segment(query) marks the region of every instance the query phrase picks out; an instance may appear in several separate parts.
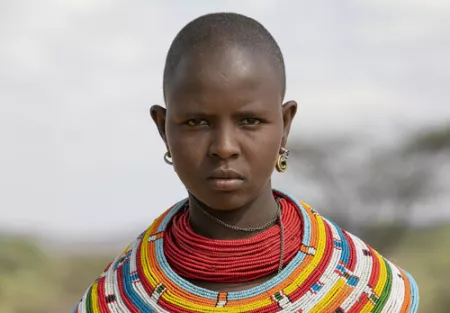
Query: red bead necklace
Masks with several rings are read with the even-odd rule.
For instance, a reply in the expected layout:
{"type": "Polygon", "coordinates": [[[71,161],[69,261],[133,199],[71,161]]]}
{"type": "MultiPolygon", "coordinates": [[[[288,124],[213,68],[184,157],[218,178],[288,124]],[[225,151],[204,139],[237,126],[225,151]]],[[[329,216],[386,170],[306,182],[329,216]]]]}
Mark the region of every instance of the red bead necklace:
{"type": "MultiPolygon", "coordinates": [[[[189,210],[183,210],[174,216],[164,235],[164,252],[168,262],[174,271],[181,276],[188,279],[216,282],[235,283],[249,281],[267,276],[277,271],[280,260],[280,225],[274,225],[260,233],[248,238],[236,240],[217,240],[204,237],[197,234],[193,231],[189,222],[189,210]]],[[[281,207],[281,215],[285,230],[284,239],[284,255],[283,266],[291,261],[299,250],[302,236],[302,222],[300,213],[295,204],[284,198],[278,200],[281,207]]]]}

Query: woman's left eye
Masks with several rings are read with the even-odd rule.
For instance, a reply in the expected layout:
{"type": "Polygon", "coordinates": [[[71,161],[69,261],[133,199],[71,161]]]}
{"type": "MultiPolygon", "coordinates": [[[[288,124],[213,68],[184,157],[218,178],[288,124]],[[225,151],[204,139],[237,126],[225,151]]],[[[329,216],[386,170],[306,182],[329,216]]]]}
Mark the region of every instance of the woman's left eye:
{"type": "Polygon", "coordinates": [[[257,125],[261,123],[261,120],[256,118],[246,118],[241,121],[241,124],[246,125],[257,125]]]}

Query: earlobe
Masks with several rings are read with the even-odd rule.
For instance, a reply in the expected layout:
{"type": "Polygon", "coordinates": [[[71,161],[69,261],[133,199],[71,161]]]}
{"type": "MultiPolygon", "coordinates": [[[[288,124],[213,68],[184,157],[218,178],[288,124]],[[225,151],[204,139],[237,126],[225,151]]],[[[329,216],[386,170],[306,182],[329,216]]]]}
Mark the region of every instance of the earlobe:
{"type": "Polygon", "coordinates": [[[158,131],[161,137],[166,144],[167,146],[165,130],[166,116],[166,109],[158,105],[153,105],[150,109],[150,114],[158,129],[158,131]]]}

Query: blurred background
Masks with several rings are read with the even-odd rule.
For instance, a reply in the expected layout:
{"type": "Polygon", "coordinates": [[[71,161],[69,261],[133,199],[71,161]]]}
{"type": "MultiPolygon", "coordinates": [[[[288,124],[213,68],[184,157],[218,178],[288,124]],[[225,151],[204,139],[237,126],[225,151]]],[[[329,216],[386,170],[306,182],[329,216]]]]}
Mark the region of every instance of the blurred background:
{"type": "Polygon", "coordinates": [[[173,170],[163,162],[164,147],[148,114],[149,105],[162,102],[162,77],[165,55],[174,36],[186,23],[202,14],[217,11],[232,11],[249,15],[263,23],[278,41],[285,56],[288,78],[287,98],[298,100],[299,109],[288,148],[292,151],[288,173],[274,175],[274,186],[286,190],[373,245],[376,249],[415,276],[421,291],[420,313],[450,313],[450,18],[449,0],[281,1],[270,0],[208,1],[140,1],[76,0],[2,1],[0,7],[0,313],[53,313],[68,312],[109,261],[168,207],[187,195],[173,170]]]}

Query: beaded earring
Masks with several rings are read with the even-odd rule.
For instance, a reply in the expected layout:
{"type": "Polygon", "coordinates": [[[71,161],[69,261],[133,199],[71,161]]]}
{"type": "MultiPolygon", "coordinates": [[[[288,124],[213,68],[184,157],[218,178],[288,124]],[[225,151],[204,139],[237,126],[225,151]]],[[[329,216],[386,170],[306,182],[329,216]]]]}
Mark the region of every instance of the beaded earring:
{"type": "Polygon", "coordinates": [[[276,170],[281,173],[286,171],[288,165],[287,162],[289,154],[289,150],[286,149],[282,147],[281,149],[281,153],[278,155],[276,165],[276,170]]]}

